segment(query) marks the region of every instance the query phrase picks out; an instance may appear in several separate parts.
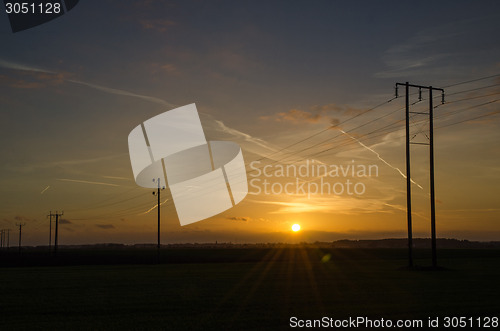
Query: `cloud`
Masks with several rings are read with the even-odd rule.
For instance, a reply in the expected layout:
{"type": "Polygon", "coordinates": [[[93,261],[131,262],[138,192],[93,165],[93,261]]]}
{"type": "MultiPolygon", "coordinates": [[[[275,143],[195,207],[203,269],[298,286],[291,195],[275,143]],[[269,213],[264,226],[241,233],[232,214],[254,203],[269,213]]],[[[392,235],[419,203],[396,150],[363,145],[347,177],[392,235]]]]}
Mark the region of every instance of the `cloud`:
{"type": "Polygon", "coordinates": [[[439,79],[444,76],[454,81],[458,76],[466,76],[472,72],[480,76],[482,71],[485,75],[493,68],[480,66],[481,62],[489,63],[500,55],[500,49],[499,45],[492,46],[490,35],[498,35],[498,15],[473,18],[423,29],[406,40],[387,49],[381,57],[387,66],[387,70],[376,73],[375,77],[383,78],[416,77],[424,77],[428,79],[439,79]]]}
{"type": "Polygon", "coordinates": [[[246,222],[250,220],[250,218],[248,217],[227,217],[227,219],[237,221],[242,221],[246,222]]]}
{"type": "Polygon", "coordinates": [[[140,19],[139,22],[143,29],[150,30],[154,30],[158,32],[163,32],[167,31],[168,28],[176,24],[172,21],[171,20],[159,19],[140,19]]]}
{"type": "Polygon", "coordinates": [[[111,224],[96,224],[95,226],[102,229],[115,229],[115,226],[111,224]]]}
{"type": "Polygon", "coordinates": [[[275,120],[279,122],[282,121],[289,121],[295,123],[301,123],[305,122],[310,123],[316,123],[321,119],[324,117],[321,114],[317,113],[315,114],[297,109],[292,109],[287,112],[281,112],[276,115],[275,120]]]}
{"type": "Polygon", "coordinates": [[[307,196],[303,197],[298,196],[296,197],[286,196],[287,201],[269,200],[252,200],[252,202],[261,204],[278,206],[278,208],[269,214],[286,214],[309,213],[313,212],[322,213],[336,213],[350,215],[355,215],[371,213],[389,212],[387,207],[391,207],[385,203],[394,199],[394,196],[389,196],[377,198],[372,198],[364,197],[360,198],[330,195],[310,195],[314,198],[310,200],[307,196]]]}
{"type": "Polygon", "coordinates": [[[66,219],[61,219],[57,222],[59,222],[59,224],[72,224],[72,222],[70,220],[66,219]]]}
{"type": "Polygon", "coordinates": [[[151,63],[150,65],[152,73],[154,74],[159,73],[167,73],[169,74],[178,73],[178,69],[175,64],[169,63],[151,63]]]}
{"type": "Polygon", "coordinates": [[[21,79],[17,79],[3,75],[0,75],[0,84],[4,86],[8,86],[13,88],[26,89],[32,89],[41,88],[45,86],[45,85],[39,82],[29,81],[21,79]]]}
{"type": "Polygon", "coordinates": [[[278,122],[289,122],[295,124],[300,124],[304,123],[311,124],[315,124],[321,122],[329,122],[329,124],[334,126],[338,125],[340,121],[336,116],[357,114],[361,113],[363,110],[347,106],[342,106],[334,104],[326,104],[324,105],[314,105],[309,108],[309,110],[291,109],[285,112],[280,112],[270,116],[261,116],[260,120],[272,120],[278,122]],[[335,117],[331,115],[335,112],[335,117]]]}

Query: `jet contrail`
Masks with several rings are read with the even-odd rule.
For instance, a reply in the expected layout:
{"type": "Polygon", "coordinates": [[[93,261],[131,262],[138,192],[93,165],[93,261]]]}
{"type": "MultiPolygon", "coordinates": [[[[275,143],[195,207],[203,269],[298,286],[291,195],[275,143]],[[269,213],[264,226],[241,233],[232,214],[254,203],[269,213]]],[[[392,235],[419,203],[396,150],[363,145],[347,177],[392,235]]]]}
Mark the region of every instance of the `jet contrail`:
{"type": "Polygon", "coordinates": [[[45,189],[40,192],[40,194],[44,194],[44,192],[46,192],[50,187],[51,186],[47,186],[45,189]]]}
{"type": "Polygon", "coordinates": [[[133,93],[128,91],[112,88],[107,87],[99,85],[76,80],[65,80],[71,83],[83,85],[87,87],[95,89],[111,94],[133,97],[156,103],[170,107],[175,107],[177,106],[166,101],[162,99],[145,95],[133,93]]]}
{"type": "MultiPolygon", "coordinates": [[[[143,215],[149,213],[153,210],[158,207],[158,204],[155,204],[154,206],[145,212],[138,214],[139,215],[143,215]]],[[[160,206],[166,203],[169,199],[167,198],[164,202],[160,203],[160,206]]]]}
{"type": "MultiPolygon", "coordinates": [[[[133,97],[141,99],[170,107],[175,107],[177,106],[162,99],[150,96],[135,93],[123,90],[112,88],[90,83],[85,82],[77,80],[64,79],[64,81],[85,86],[91,88],[105,92],[111,94],[127,96],[133,97]]],[[[23,71],[39,73],[43,73],[57,75],[58,73],[56,72],[32,66],[20,64],[0,59],[0,67],[16,70],[23,71]]]]}
{"type": "Polygon", "coordinates": [[[72,182],[81,183],[90,184],[99,185],[114,186],[116,187],[121,185],[119,185],[108,183],[100,182],[86,181],[82,180],[66,179],[58,179],[56,180],[63,181],[72,182]]]}
{"type": "MultiPolygon", "coordinates": [[[[375,154],[378,158],[380,160],[386,164],[386,165],[399,172],[400,175],[406,179],[407,177],[400,169],[392,165],[385,160],[380,156],[380,154],[364,144],[359,140],[341,129],[338,130],[342,132],[342,133],[346,135],[353,140],[366,149],[370,151],[375,154]]],[[[412,179],[410,179],[412,183],[416,185],[421,189],[423,189],[423,187],[412,179]]]]}

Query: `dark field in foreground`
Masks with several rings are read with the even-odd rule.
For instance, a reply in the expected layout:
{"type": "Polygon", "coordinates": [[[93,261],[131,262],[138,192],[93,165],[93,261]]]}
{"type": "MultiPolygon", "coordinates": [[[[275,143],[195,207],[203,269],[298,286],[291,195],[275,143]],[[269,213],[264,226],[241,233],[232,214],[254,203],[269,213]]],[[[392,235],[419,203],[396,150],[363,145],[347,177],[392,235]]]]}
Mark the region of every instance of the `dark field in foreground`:
{"type": "MultiPolygon", "coordinates": [[[[0,268],[0,313],[2,330],[23,329],[149,329],[179,330],[188,329],[252,330],[257,329],[288,329],[290,317],[295,316],[301,319],[315,319],[326,316],[338,319],[361,316],[377,319],[422,319],[426,324],[428,317],[460,316],[500,316],[500,250],[439,250],[439,263],[445,270],[410,270],[403,268],[406,264],[406,250],[318,249],[293,248],[255,249],[179,249],[162,252],[163,265],[146,264],[156,252],[148,250],[114,252],[94,251],[60,251],[60,259],[66,263],[72,261],[74,265],[64,266],[32,266],[0,268]],[[138,263],[109,265],[103,262],[112,260],[138,263]],[[102,265],[87,265],[92,258],[102,265]]],[[[416,264],[427,265],[431,262],[418,257],[429,256],[429,251],[416,250],[416,264]]],[[[32,264],[40,258],[47,265],[51,260],[27,254],[25,264],[32,264]]],[[[15,257],[4,257],[0,261],[13,265],[15,257]]]]}

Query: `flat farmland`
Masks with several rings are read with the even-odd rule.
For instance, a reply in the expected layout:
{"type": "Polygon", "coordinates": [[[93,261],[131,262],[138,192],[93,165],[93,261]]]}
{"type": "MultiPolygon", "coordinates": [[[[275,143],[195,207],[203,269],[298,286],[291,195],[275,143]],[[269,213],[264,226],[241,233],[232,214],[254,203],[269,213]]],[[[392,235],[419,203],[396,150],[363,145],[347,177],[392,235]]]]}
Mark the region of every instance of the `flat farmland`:
{"type": "MultiPolygon", "coordinates": [[[[175,249],[162,251],[162,264],[155,264],[155,250],[62,250],[57,259],[44,257],[39,253],[26,254],[21,261],[19,257],[9,256],[0,258],[0,317],[2,330],[70,329],[75,330],[126,330],[130,329],[165,330],[266,330],[289,329],[291,316],[302,320],[326,317],[337,319],[355,318],[361,316],[373,319],[420,319],[427,323],[428,317],[500,317],[500,250],[439,250],[440,270],[429,270],[425,268],[410,270],[406,267],[406,251],[398,249],[320,249],[292,248],[246,249],[175,249]]],[[[429,266],[429,250],[416,250],[416,265],[429,266]]]]}

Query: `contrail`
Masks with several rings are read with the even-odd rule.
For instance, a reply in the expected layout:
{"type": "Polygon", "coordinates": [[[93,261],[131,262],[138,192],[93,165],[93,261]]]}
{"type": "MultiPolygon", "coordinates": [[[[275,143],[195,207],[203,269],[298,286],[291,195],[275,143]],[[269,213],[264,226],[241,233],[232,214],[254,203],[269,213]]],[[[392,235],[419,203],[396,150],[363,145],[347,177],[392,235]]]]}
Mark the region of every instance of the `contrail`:
{"type": "Polygon", "coordinates": [[[56,180],[63,181],[71,182],[82,183],[88,184],[101,185],[110,186],[114,186],[116,187],[121,185],[119,185],[108,183],[100,182],[86,181],[82,180],[66,179],[58,179],[56,180]]]}
{"type": "Polygon", "coordinates": [[[51,74],[56,74],[56,72],[51,71],[31,66],[28,66],[20,64],[7,61],[0,59],[0,67],[2,67],[15,70],[27,71],[44,73],[51,74]]]}
{"type": "Polygon", "coordinates": [[[65,80],[71,83],[83,85],[87,87],[95,89],[111,94],[133,97],[156,103],[170,107],[175,107],[177,106],[166,101],[162,99],[145,95],[133,93],[128,91],[112,88],[107,87],[99,85],[76,80],[65,80]]]}
{"type": "Polygon", "coordinates": [[[42,190],[40,194],[44,194],[44,192],[46,192],[50,187],[51,186],[47,186],[44,190],[42,190]]]}
{"type": "Polygon", "coordinates": [[[130,178],[123,177],[111,176],[103,176],[101,177],[110,179],[125,180],[130,180],[130,178]]]}
{"type": "MultiPolygon", "coordinates": [[[[338,130],[342,132],[342,133],[346,135],[353,140],[366,149],[370,151],[375,154],[378,158],[380,160],[386,164],[386,165],[399,172],[400,175],[406,179],[407,177],[400,169],[392,165],[385,160],[380,156],[380,154],[364,144],[356,138],[352,136],[346,132],[341,129],[338,130]]],[[[412,179],[410,179],[411,182],[416,185],[421,189],[423,190],[423,187],[412,179]]]]}
{"type": "Polygon", "coordinates": [[[227,127],[222,121],[218,120],[214,120],[217,124],[221,130],[223,132],[239,137],[243,138],[244,140],[255,144],[264,148],[273,151],[277,151],[271,147],[269,147],[265,141],[259,138],[252,137],[251,135],[245,133],[235,129],[227,127]]]}
{"type": "MultiPolygon", "coordinates": [[[[170,107],[176,107],[176,105],[168,102],[159,98],[154,97],[135,93],[123,90],[112,88],[90,83],[85,82],[77,80],[64,79],[64,81],[85,86],[91,88],[105,92],[111,94],[133,97],[156,103],[170,107]]],[[[39,73],[43,73],[56,75],[59,73],[52,71],[48,70],[31,66],[20,64],[0,59],[0,67],[16,70],[23,71],[39,73]]]]}

